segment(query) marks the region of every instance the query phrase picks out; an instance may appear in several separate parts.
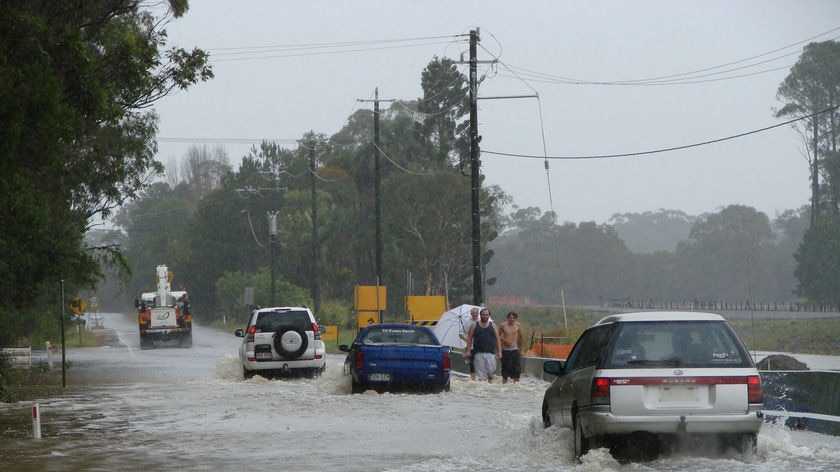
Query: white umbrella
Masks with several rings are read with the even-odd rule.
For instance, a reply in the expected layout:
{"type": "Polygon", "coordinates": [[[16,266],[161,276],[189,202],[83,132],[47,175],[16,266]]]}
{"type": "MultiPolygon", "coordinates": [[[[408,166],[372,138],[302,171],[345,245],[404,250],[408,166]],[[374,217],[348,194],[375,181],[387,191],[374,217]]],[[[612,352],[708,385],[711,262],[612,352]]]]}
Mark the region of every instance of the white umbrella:
{"type": "Polygon", "coordinates": [[[460,338],[460,334],[466,335],[472,322],[473,322],[470,313],[473,308],[482,309],[478,306],[465,304],[445,312],[434,327],[434,332],[441,344],[457,348],[463,349],[466,345],[465,341],[460,338]]]}

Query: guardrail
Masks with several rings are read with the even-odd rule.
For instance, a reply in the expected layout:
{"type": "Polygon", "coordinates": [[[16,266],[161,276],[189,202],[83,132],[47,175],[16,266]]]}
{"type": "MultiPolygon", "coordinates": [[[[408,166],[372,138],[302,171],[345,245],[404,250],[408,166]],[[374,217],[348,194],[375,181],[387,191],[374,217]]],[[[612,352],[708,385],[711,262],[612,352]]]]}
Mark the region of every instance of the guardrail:
{"type": "Polygon", "coordinates": [[[30,368],[32,364],[32,347],[16,347],[14,348],[4,348],[0,350],[0,354],[8,359],[10,363],[13,367],[23,367],[30,368]]]}

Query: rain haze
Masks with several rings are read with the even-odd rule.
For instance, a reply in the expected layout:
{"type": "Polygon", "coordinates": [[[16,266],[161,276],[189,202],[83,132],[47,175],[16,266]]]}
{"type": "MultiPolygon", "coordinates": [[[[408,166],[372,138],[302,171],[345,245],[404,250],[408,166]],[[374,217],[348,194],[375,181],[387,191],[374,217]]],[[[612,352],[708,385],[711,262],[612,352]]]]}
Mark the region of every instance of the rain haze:
{"type": "MultiPolygon", "coordinates": [[[[469,30],[479,29],[479,127],[485,183],[499,185],[519,208],[532,207],[556,211],[559,221],[607,221],[614,213],[640,213],[665,208],[697,215],[733,204],[748,205],[773,216],[808,204],[810,194],[806,153],[800,134],[774,116],[777,89],[807,44],[840,38],[840,3],[834,0],[792,1],[421,1],[312,1],[304,2],[193,0],[186,16],[167,26],[172,44],[187,48],[198,47],[210,52],[216,78],[159,101],[155,108],[160,116],[158,161],[168,164],[182,158],[191,146],[224,146],[235,170],[241,157],[264,139],[291,148],[309,130],[330,136],[340,130],[354,110],[373,107],[374,90],[378,88],[380,100],[414,100],[422,96],[420,73],[434,57],[467,60],[469,30]],[[667,152],[645,153],[676,147],[686,148],[667,152]],[[624,157],[593,157],[640,153],[624,157]]],[[[468,65],[460,64],[461,73],[468,76],[468,65]]]]}

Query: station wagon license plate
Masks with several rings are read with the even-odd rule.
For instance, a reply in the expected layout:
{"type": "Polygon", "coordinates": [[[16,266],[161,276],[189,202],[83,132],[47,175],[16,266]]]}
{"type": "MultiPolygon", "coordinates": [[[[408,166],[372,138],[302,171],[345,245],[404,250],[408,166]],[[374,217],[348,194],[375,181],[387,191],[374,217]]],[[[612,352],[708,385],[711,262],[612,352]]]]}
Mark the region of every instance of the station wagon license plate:
{"type": "Polygon", "coordinates": [[[659,387],[660,398],[660,402],[666,403],[671,402],[698,402],[700,399],[699,395],[700,395],[699,387],[695,386],[675,386],[671,387],[659,387]]]}
{"type": "Polygon", "coordinates": [[[373,373],[369,374],[369,381],[376,382],[389,382],[391,379],[391,374],[387,373],[373,373]]]}

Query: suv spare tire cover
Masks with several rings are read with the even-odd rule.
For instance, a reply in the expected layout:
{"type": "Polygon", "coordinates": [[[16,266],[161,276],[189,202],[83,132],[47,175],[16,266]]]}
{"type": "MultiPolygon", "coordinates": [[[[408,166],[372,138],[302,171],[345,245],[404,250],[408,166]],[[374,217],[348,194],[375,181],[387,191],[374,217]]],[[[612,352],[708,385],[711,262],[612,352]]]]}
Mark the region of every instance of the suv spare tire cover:
{"type": "Polygon", "coordinates": [[[306,350],[308,346],[308,338],[304,330],[290,326],[280,328],[275,332],[274,339],[274,347],[278,354],[287,359],[295,359],[301,356],[306,350]]]}

